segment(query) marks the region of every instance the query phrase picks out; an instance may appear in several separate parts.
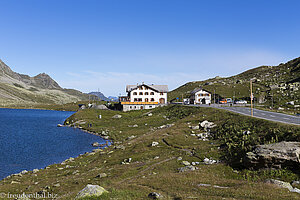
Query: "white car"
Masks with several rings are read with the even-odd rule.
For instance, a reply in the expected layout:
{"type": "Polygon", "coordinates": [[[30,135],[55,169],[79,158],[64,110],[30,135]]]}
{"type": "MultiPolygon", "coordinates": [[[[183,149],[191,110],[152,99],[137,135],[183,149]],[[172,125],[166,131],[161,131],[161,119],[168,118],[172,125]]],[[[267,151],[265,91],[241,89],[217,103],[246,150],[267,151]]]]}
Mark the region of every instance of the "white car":
{"type": "Polygon", "coordinates": [[[245,100],[240,100],[235,102],[237,104],[247,104],[247,101],[245,100]]]}

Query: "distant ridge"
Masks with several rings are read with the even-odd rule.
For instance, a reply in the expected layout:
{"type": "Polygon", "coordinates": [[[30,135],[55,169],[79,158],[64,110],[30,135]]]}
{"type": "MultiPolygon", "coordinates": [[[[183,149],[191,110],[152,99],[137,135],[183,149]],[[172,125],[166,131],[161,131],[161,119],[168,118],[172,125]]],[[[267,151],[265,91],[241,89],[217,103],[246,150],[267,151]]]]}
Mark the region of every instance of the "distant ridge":
{"type": "Polygon", "coordinates": [[[89,94],[97,96],[100,100],[106,101],[110,101],[110,99],[106,97],[103,93],[99,92],[89,92],[91,93],[87,93],[89,94]]]}

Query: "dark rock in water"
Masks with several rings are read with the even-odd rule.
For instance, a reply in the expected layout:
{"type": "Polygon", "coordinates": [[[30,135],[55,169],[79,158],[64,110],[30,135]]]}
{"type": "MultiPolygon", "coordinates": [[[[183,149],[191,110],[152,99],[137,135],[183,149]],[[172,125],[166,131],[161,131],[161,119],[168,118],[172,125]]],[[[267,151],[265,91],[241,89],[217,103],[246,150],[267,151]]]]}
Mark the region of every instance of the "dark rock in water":
{"type": "Polygon", "coordinates": [[[300,154],[300,142],[287,142],[283,141],[283,142],[271,144],[263,145],[257,145],[253,152],[248,152],[244,161],[245,166],[251,168],[257,169],[262,168],[283,168],[287,167],[293,169],[299,168],[300,160],[299,156],[300,154]]]}

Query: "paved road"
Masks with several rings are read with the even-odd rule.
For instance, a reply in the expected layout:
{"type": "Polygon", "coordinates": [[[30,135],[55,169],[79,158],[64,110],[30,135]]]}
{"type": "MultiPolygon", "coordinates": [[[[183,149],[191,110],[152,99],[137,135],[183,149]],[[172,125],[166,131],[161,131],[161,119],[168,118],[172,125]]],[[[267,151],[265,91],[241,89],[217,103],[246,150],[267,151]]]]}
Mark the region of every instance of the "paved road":
{"type": "MultiPolygon", "coordinates": [[[[273,112],[254,109],[254,117],[268,120],[273,121],[279,122],[296,125],[300,125],[300,117],[298,116],[289,115],[280,113],[273,112]]],[[[251,116],[250,108],[248,107],[241,107],[237,106],[231,107],[225,106],[220,107],[216,105],[217,106],[210,106],[213,107],[220,109],[228,110],[233,112],[238,113],[245,115],[251,116]]],[[[208,107],[207,105],[192,105],[190,106],[195,106],[208,107]]]]}

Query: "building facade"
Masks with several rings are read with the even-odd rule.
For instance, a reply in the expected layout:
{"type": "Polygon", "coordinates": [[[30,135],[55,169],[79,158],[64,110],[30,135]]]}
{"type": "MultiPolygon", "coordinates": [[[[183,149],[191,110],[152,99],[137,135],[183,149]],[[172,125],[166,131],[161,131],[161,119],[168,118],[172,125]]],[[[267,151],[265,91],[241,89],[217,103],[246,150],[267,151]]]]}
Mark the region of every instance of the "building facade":
{"type": "Polygon", "coordinates": [[[196,90],[192,91],[190,101],[193,104],[211,104],[211,100],[212,96],[210,92],[206,90],[199,88],[201,89],[194,89],[196,90]]]}
{"type": "Polygon", "coordinates": [[[123,107],[123,111],[135,110],[146,109],[151,109],[156,107],[159,106],[167,104],[167,98],[168,86],[166,85],[152,85],[142,84],[140,85],[127,85],[126,88],[127,96],[125,96],[119,97],[121,103],[123,107]]]}

